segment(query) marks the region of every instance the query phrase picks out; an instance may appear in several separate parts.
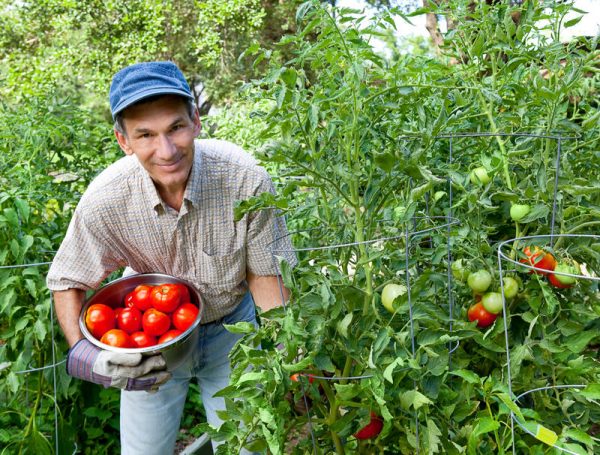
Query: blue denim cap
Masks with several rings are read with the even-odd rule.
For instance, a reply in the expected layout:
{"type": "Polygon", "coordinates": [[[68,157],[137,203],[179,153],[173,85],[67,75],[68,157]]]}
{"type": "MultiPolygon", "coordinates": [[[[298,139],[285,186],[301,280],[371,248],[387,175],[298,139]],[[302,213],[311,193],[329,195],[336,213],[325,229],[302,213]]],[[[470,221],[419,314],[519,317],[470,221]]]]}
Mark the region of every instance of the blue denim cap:
{"type": "Polygon", "coordinates": [[[113,119],[120,112],[129,106],[145,98],[156,95],[169,94],[179,95],[193,100],[194,98],[184,76],[180,70],[174,63],[167,61],[159,61],[155,62],[143,62],[126,67],[114,75],[110,89],[109,96],[111,111],[113,119]]]}

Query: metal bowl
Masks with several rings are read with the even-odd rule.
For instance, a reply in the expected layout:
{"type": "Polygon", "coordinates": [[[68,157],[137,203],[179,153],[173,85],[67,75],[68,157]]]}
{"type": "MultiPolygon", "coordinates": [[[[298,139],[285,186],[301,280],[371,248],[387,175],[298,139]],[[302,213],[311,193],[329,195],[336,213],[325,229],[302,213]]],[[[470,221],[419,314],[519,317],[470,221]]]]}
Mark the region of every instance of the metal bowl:
{"type": "Polygon", "coordinates": [[[174,370],[186,360],[198,343],[199,334],[197,329],[203,315],[203,303],[200,295],[193,285],[188,282],[169,275],[158,273],[147,273],[124,277],[111,282],[100,288],[86,300],[79,317],[79,326],[85,338],[95,345],[105,350],[129,353],[141,353],[147,356],[161,353],[165,359],[169,371],[174,370]],[[126,295],[132,291],[140,284],[153,286],[165,283],[184,284],[189,290],[191,302],[198,306],[199,312],[195,321],[189,328],[176,338],[162,344],[143,348],[122,348],[106,345],[94,337],[87,328],[85,322],[85,314],[90,306],[97,303],[103,303],[113,308],[122,307],[126,295]]]}

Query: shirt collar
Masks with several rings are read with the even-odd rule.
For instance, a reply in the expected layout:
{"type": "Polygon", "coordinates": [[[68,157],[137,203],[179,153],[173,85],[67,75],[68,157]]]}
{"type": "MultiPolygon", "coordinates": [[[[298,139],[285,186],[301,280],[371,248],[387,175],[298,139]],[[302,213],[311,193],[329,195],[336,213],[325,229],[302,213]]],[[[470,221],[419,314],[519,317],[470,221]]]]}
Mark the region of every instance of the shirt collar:
{"type": "Polygon", "coordinates": [[[162,207],[162,201],[154,184],[150,176],[134,154],[134,158],[141,176],[141,181],[143,193],[147,196],[150,204],[156,211],[160,210],[159,207],[162,207]]]}
{"type": "Polygon", "coordinates": [[[202,154],[200,145],[198,141],[194,141],[194,160],[184,195],[184,200],[190,201],[192,205],[198,207],[200,200],[201,176],[202,154]]]}

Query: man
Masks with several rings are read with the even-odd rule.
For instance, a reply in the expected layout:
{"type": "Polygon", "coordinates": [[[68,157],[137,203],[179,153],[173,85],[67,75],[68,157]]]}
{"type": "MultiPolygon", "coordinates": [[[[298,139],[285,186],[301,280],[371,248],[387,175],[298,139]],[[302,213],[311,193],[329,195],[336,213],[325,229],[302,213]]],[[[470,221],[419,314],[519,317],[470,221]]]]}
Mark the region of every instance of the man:
{"type": "MultiPolygon", "coordinates": [[[[172,62],[148,62],[129,66],[114,75],[109,94],[117,141],[126,156],[107,168],[94,180],[81,198],[62,244],[49,271],[47,282],[53,292],[58,320],[71,348],[67,357],[67,370],[70,375],[99,384],[121,388],[121,441],[123,454],[167,454],[173,452],[190,378],[198,378],[208,422],[216,427],[222,423],[215,412],[224,408],[223,399],[212,397],[216,392],[228,385],[230,370],[228,354],[239,337],[226,331],[222,325],[243,321],[256,322],[254,302],[264,311],[281,304],[288,292],[280,286],[277,267],[270,252],[274,240],[285,236],[285,224],[271,211],[262,211],[248,215],[238,222],[233,219],[233,202],[273,190],[269,176],[252,158],[235,145],[222,141],[196,139],[200,132],[200,122],[190,89],[181,71],[172,62]],[[134,273],[158,272],[173,275],[193,283],[203,298],[205,306],[197,349],[187,363],[171,372],[166,371],[163,356],[142,357],[137,354],[118,354],[100,349],[85,339],[79,329],[78,319],[87,290],[94,289],[112,272],[126,266],[134,273]]],[[[286,240],[276,248],[291,249],[286,240]]],[[[287,259],[293,264],[296,259],[292,256],[287,259]]]]}

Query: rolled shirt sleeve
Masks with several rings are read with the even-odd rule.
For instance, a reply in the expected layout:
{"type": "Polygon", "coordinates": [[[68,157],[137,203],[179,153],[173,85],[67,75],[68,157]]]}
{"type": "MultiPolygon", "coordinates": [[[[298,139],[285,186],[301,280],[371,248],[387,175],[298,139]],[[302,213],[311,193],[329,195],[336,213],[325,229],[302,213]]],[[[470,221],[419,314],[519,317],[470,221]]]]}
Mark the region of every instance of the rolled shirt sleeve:
{"type": "MultiPolygon", "coordinates": [[[[283,258],[292,268],[298,262],[287,229],[284,216],[277,209],[267,208],[249,215],[248,241],[247,252],[247,270],[256,275],[280,275],[277,257],[283,258]]],[[[260,185],[255,194],[257,195],[267,192],[274,193],[272,181],[265,171],[260,185]]]]}
{"type": "Polygon", "coordinates": [[[94,289],[113,271],[124,265],[115,255],[108,242],[102,235],[101,222],[94,213],[85,207],[86,202],[82,201],[75,211],[64,239],[52,263],[47,276],[47,285],[50,290],[57,291],[73,288],[87,290],[94,289]]]}

